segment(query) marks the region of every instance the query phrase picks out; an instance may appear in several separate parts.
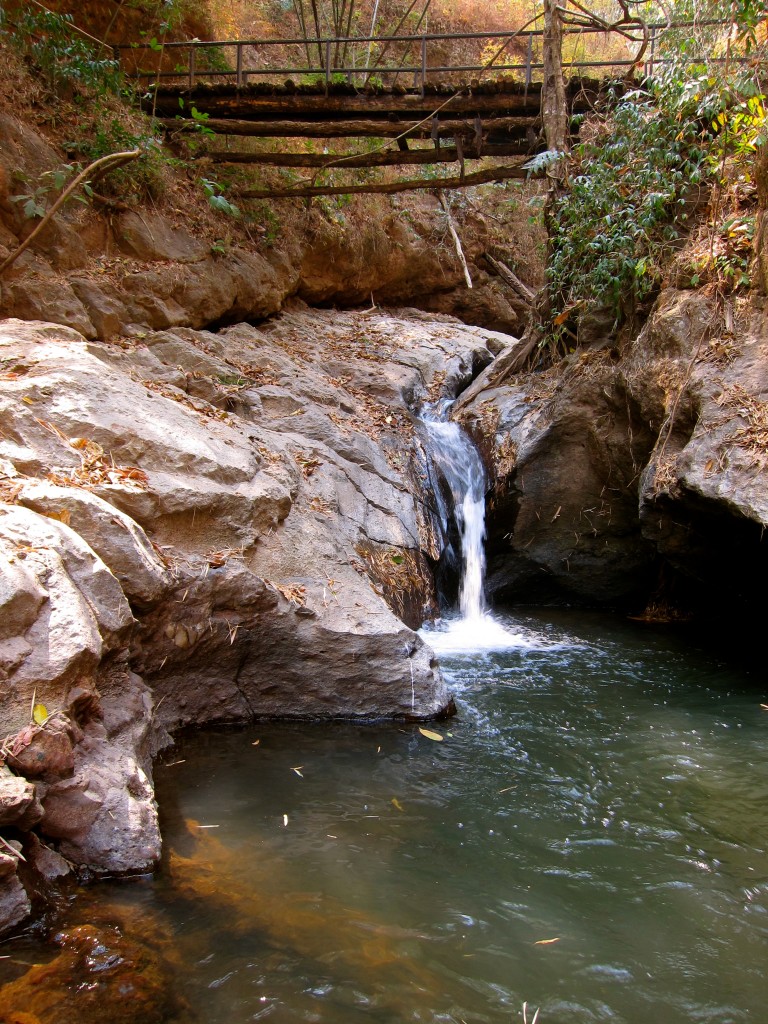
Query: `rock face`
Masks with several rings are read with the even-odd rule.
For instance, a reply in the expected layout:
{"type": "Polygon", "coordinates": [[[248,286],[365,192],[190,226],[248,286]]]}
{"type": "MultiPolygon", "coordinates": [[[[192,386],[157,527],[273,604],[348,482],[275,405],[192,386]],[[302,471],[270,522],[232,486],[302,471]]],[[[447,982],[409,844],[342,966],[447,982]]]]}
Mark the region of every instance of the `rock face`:
{"type": "Polygon", "coordinates": [[[762,613],[768,515],[765,469],[768,446],[768,333],[761,303],[741,300],[722,309],[700,292],[664,291],[640,336],[620,348],[587,351],[551,371],[505,382],[493,366],[472,385],[463,402],[462,416],[483,445],[496,484],[489,511],[490,587],[509,600],[561,599],[626,603],[662,613],[671,606],[728,618],[762,613]]]}
{"type": "MultiPolygon", "coordinates": [[[[431,652],[414,631],[434,602],[430,563],[438,558],[432,514],[420,486],[421,458],[411,412],[424,401],[457,391],[511,341],[501,335],[412,311],[400,315],[315,313],[298,303],[262,329],[240,324],[216,334],[177,327],[113,345],[88,342],[68,327],[10,320],[1,324],[0,439],[0,609],[0,707],[12,769],[0,790],[0,818],[23,836],[32,827],[77,867],[103,873],[150,870],[160,855],[160,842],[151,781],[151,758],[178,726],[273,715],[428,718],[445,712],[451,700],[431,652]],[[30,721],[32,704],[43,706],[30,721]]],[[[0,927],[9,928],[30,910],[12,863],[0,882],[8,910],[0,927]]]]}

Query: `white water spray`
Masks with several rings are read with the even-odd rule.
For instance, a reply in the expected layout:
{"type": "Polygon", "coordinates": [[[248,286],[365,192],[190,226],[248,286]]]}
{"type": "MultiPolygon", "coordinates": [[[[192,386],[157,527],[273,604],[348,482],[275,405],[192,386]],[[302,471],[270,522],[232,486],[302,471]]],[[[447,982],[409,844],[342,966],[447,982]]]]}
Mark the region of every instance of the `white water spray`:
{"type": "Polygon", "coordinates": [[[468,436],[458,424],[447,419],[451,403],[446,401],[430,408],[421,420],[431,483],[445,545],[449,543],[452,516],[458,529],[461,545],[461,578],[459,592],[459,618],[449,618],[424,631],[425,638],[437,652],[453,654],[506,649],[528,646],[528,641],[519,634],[509,632],[487,612],[484,595],[485,561],[485,501],[486,475],[480,456],[468,436]]]}
{"type": "Polygon", "coordinates": [[[478,622],[483,618],[485,611],[484,592],[485,560],[484,546],[485,534],[485,495],[486,477],[481,459],[468,436],[458,424],[447,419],[450,403],[442,402],[431,408],[422,421],[426,437],[427,453],[439,478],[432,481],[444,538],[448,538],[451,513],[460,532],[462,562],[459,604],[462,620],[478,622]],[[450,505],[446,500],[445,489],[450,492],[450,505]]]}

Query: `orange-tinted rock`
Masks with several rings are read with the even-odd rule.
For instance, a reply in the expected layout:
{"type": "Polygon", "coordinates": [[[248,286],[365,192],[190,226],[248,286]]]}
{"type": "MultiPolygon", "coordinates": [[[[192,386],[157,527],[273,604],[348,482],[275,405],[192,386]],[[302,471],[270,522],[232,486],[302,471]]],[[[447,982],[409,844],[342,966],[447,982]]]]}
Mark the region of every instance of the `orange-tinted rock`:
{"type": "Polygon", "coordinates": [[[122,935],[117,928],[80,925],[58,934],[55,939],[63,951],[49,963],[32,967],[25,975],[0,989],[0,1024],[111,1024],[168,1024],[172,1021],[187,1022],[191,1019],[186,1008],[173,991],[170,971],[166,963],[156,954],[122,935]]]}

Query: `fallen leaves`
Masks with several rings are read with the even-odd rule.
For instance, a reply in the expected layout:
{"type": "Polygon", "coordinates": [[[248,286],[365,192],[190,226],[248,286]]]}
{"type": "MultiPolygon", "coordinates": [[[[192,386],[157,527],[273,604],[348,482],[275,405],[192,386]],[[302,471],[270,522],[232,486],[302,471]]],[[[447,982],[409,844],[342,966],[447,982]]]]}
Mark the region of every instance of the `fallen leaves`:
{"type": "Polygon", "coordinates": [[[310,478],[313,474],[322,464],[321,460],[313,456],[309,456],[297,452],[294,456],[296,461],[300,467],[303,475],[306,479],[310,478]]]}
{"type": "Polygon", "coordinates": [[[282,584],[276,583],[266,578],[264,582],[271,588],[279,593],[288,601],[296,607],[303,607],[306,603],[306,588],[300,585],[282,584]]]}
{"type": "Polygon", "coordinates": [[[420,727],[418,729],[419,733],[428,739],[437,742],[441,742],[445,739],[442,735],[434,731],[420,727]]]}
{"type": "MultiPolygon", "coordinates": [[[[68,467],[54,469],[46,475],[47,480],[63,486],[79,486],[87,489],[100,484],[129,484],[140,489],[146,488],[149,481],[147,474],[139,468],[131,466],[127,467],[116,465],[110,456],[108,457],[99,443],[84,437],[69,438],[54,423],[36,417],[36,422],[51,433],[65,446],[78,453],[81,463],[80,468],[68,467]]],[[[60,521],[65,521],[59,513],[60,521]]]]}
{"type": "Polygon", "coordinates": [[[553,938],[544,939],[534,942],[534,945],[540,946],[556,944],[561,940],[558,936],[553,938]]]}

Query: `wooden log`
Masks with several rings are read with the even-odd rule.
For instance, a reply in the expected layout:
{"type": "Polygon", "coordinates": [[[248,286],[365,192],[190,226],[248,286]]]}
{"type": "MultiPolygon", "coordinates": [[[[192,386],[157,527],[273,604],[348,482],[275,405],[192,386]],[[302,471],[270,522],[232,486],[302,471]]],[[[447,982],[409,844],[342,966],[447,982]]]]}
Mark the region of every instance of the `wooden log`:
{"type": "MultiPolygon", "coordinates": [[[[285,118],[296,117],[302,119],[358,116],[372,118],[393,115],[415,120],[428,115],[442,100],[432,95],[425,99],[419,95],[393,96],[390,92],[379,95],[308,95],[291,93],[282,95],[220,95],[212,90],[197,88],[191,97],[187,89],[181,87],[174,90],[157,90],[156,116],[172,117],[179,112],[179,98],[183,98],[186,104],[194,103],[197,109],[213,118],[258,118],[264,120],[271,117],[285,118]]],[[[539,88],[534,84],[529,95],[502,94],[494,96],[456,94],[446,109],[446,113],[469,116],[479,113],[483,116],[535,116],[540,110],[539,88]]],[[[153,102],[152,98],[145,101],[145,109],[151,109],[153,102]]]]}
{"type": "Polygon", "coordinates": [[[408,191],[421,190],[457,189],[509,179],[526,179],[529,175],[521,163],[509,166],[500,166],[468,175],[443,178],[407,180],[393,183],[337,186],[308,186],[289,189],[241,189],[236,194],[237,199],[303,198],[336,195],[361,194],[391,194],[408,191]]]}
{"type": "MultiPolygon", "coordinates": [[[[205,122],[205,127],[218,134],[238,136],[271,137],[310,137],[315,138],[368,137],[395,138],[404,134],[414,138],[432,138],[432,122],[398,122],[363,119],[353,120],[300,121],[296,120],[280,121],[255,121],[236,119],[210,119],[205,122]]],[[[516,133],[525,139],[528,127],[539,123],[538,117],[507,117],[483,120],[483,131],[490,133],[516,133]]],[[[462,120],[450,120],[446,118],[437,125],[437,132],[440,137],[475,137],[476,123],[462,120]]],[[[200,124],[197,120],[178,117],[173,119],[162,119],[161,123],[169,132],[192,133],[200,130],[200,124]]]]}
{"type": "Polygon", "coordinates": [[[507,266],[486,253],[484,257],[490,268],[510,286],[527,305],[532,305],[535,299],[535,293],[516,276],[507,266]]]}
{"type": "Polygon", "coordinates": [[[474,146],[464,147],[459,154],[458,147],[442,147],[440,151],[430,148],[401,151],[390,150],[349,156],[324,154],[284,153],[210,152],[198,155],[197,159],[208,160],[216,164],[249,164],[291,167],[320,168],[326,167],[349,168],[363,168],[405,165],[421,165],[446,162],[455,162],[464,159],[494,158],[529,155],[529,146],[527,142],[499,145],[485,145],[479,154],[474,146]]]}

